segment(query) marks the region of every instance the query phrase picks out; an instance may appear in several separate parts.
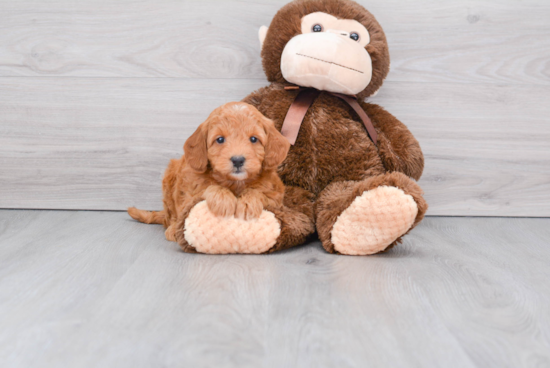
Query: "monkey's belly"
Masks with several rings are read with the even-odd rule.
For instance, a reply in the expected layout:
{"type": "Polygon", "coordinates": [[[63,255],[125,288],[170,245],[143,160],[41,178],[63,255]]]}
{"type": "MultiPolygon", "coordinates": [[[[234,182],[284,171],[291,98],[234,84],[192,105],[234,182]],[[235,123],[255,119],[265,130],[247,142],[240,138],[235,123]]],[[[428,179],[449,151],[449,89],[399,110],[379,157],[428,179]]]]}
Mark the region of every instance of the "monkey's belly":
{"type": "MultiPolygon", "coordinates": [[[[317,133],[308,138],[299,140],[296,145],[292,147],[287,158],[281,167],[279,173],[283,181],[287,185],[298,186],[317,194],[333,181],[362,180],[370,176],[381,174],[385,172],[382,162],[374,145],[370,139],[363,126],[358,126],[357,122],[344,120],[339,127],[335,128],[333,124],[328,123],[324,126],[318,122],[315,127],[310,127],[305,131],[313,131],[317,133]]],[[[312,124],[308,120],[302,124],[312,124]]]]}

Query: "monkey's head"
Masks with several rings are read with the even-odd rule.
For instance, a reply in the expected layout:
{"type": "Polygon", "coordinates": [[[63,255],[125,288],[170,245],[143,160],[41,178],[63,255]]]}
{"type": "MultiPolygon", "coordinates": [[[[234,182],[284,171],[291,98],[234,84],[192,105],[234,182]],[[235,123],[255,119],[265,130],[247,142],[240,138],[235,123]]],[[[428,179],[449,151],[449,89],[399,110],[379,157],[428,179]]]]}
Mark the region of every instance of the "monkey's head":
{"type": "Polygon", "coordinates": [[[262,57],[264,69],[270,82],[289,83],[305,87],[311,87],[321,90],[346,94],[355,94],[360,99],[373,95],[381,86],[389,70],[390,61],[386,37],[381,27],[372,14],[360,5],[350,0],[296,0],[283,7],[275,16],[269,28],[264,26],[260,28],[259,37],[262,44],[262,57]]]}

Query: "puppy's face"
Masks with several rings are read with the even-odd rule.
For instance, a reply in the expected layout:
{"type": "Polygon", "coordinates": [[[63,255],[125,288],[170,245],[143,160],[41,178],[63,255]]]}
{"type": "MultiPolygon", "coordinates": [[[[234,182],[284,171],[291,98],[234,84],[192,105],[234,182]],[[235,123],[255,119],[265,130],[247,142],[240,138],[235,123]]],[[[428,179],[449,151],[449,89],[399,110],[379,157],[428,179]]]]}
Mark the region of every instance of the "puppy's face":
{"type": "Polygon", "coordinates": [[[257,114],[253,113],[251,108],[244,104],[233,104],[222,108],[219,114],[213,118],[209,126],[207,137],[208,159],[214,172],[222,175],[225,179],[234,180],[243,180],[258,176],[261,170],[265,155],[265,147],[267,143],[267,134],[257,114]]]}
{"type": "Polygon", "coordinates": [[[262,170],[275,169],[285,158],[290,145],[287,140],[275,128],[272,121],[266,118],[254,107],[245,103],[234,102],[218,107],[189,139],[184,146],[186,159],[195,170],[204,172],[209,164],[215,176],[232,181],[241,181],[257,177],[262,170]]]}

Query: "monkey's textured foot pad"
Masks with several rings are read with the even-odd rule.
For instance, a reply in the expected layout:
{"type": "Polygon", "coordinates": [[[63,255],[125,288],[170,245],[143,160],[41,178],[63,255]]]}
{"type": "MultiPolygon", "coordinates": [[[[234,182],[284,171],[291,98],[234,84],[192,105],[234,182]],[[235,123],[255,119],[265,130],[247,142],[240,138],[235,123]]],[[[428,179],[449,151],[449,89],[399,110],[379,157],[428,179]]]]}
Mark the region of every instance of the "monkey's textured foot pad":
{"type": "Polygon", "coordinates": [[[400,189],[388,186],[382,186],[365,192],[356,198],[348,208],[341,213],[333,227],[331,234],[331,239],[337,251],[343,254],[352,255],[365,255],[374,254],[384,250],[391,244],[410,229],[414,222],[418,211],[418,207],[412,196],[406,194],[400,189]]]}
{"type": "Polygon", "coordinates": [[[254,253],[256,254],[265,252],[274,246],[281,231],[279,222],[273,213],[264,210],[259,218],[255,220],[244,220],[231,217],[217,217],[210,212],[205,201],[197,204],[191,211],[185,222],[184,236],[187,242],[196,249],[199,253],[219,254],[242,253],[254,253]]]}

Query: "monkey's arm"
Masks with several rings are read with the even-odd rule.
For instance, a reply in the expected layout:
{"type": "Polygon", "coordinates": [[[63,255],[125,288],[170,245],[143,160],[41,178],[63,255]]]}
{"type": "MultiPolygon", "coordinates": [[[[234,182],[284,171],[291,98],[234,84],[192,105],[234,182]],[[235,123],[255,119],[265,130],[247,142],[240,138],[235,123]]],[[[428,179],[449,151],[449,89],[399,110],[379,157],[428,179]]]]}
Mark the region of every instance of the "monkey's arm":
{"type": "Polygon", "coordinates": [[[396,118],[381,107],[380,106],[366,103],[360,103],[371,119],[374,126],[379,133],[378,140],[379,153],[385,168],[389,171],[396,171],[401,172],[417,180],[421,177],[424,166],[424,158],[419,144],[407,127],[396,118]]]}

